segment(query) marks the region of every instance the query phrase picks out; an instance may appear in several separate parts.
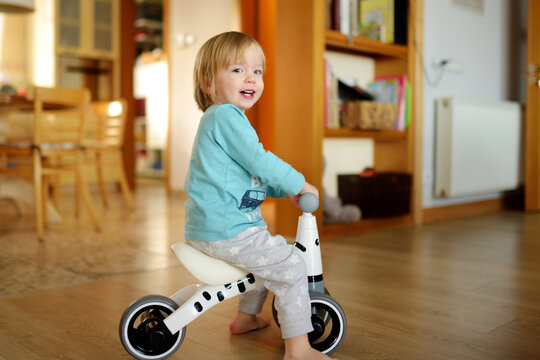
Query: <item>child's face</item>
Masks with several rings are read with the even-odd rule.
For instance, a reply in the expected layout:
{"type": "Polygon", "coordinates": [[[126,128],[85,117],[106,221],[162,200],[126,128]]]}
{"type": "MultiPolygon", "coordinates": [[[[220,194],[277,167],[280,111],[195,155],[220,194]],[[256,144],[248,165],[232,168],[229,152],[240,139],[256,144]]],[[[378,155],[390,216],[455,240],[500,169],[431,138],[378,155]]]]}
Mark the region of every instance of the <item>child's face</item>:
{"type": "Polygon", "coordinates": [[[217,104],[232,104],[236,106],[241,110],[244,111],[252,107],[258,100],[262,94],[264,87],[262,57],[259,50],[255,45],[251,45],[246,51],[244,60],[237,64],[229,64],[229,66],[218,71],[215,78],[215,94],[214,99],[217,104]]]}

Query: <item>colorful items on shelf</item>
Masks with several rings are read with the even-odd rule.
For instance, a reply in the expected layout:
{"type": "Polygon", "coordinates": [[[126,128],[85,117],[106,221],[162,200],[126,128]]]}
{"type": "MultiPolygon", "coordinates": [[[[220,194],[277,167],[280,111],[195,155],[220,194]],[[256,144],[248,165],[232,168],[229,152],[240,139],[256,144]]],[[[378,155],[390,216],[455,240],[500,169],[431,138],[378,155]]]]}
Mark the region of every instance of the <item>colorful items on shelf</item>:
{"type": "Polygon", "coordinates": [[[386,76],[377,76],[363,89],[357,86],[351,86],[338,79],[332,71],[330,63],[325,60],[324,125],[326,129],[346,128],[362,130],[393,130],[404,131],[410,123],[410,85],[405,74],[386,76]]]}
{"type": "Polygon", "coordinates": [[[361,36],[386,43],[407,44],[407,16],[408,0],[331,0],[327,2],[327,9],[326,28],[336,30],[341,32],[349,37],[356,36],[361,36]]]}

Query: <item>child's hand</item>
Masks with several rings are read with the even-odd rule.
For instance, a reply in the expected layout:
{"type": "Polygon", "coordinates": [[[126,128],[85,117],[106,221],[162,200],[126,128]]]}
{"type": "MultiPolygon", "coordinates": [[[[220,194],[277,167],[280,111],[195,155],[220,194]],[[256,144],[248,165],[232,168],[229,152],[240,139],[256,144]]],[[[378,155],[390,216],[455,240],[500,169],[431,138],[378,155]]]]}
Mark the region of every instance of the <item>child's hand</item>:
{"type": "Polygon", "coordinates": [[[300,196],[305,193],[312,193],[319,197],[319,192],[317,188],[307,182],[306,181],[302,189],[299,194],[295,195],[293,195],[287,194],[287,195],[292,203],[297,207],[299,207],[298,201],[300,196]]]}

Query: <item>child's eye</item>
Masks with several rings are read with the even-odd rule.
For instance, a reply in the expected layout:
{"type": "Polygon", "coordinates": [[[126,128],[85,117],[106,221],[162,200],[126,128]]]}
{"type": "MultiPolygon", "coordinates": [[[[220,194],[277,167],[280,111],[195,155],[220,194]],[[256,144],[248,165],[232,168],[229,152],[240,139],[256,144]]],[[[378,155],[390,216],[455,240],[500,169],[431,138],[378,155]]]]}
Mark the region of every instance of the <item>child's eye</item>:
{"type": "Polygon", "coordinates": [[[254,69],[254,74],[258,75],[262,75],[263,74],[262,70],[258,69],[256,69],[255,71],[254,69]]]}
{"type": "Polygon", "coordinates": [[[234,68],[232,71],[236,73],[241,73],[242,71],[242,69],[240,68],[234,68]]]}

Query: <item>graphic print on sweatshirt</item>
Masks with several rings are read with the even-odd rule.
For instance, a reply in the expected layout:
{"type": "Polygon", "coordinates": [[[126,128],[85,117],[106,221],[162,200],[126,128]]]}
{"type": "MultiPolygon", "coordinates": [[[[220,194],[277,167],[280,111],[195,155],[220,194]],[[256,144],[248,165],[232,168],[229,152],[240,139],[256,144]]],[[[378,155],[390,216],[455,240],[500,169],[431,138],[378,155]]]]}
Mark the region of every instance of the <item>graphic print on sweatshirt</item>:
{"type": "Polygon", "coordinates": [[[259,207],[265,199],[266,195],[266,187],[264,183],[262,183],[258,177],[251,176],[251,189],[247,190],[244,194],[242,198],[241,203],[238,209],[245,213],[249,221],[255,221],[259,220],[262,216],[259,207]]]}

